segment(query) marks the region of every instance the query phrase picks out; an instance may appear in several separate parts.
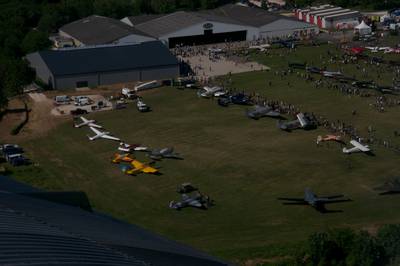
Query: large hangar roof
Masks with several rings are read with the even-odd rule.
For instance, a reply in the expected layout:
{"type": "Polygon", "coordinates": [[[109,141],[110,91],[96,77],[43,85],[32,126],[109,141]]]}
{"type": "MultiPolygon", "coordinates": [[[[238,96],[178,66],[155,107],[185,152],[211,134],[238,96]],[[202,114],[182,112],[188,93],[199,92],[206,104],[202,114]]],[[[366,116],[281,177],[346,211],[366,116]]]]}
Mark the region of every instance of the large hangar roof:
{"type": "Polygon", "coordinates": [[[237,24],[242,25],[244,24],[232,18],[221,16],[215,15],[211,13],[193,12],[179,11],[167,15],[144,21],[145,22],[140,23],[141,18],[140,16],[137,20],[139,23],[135,25],[135,18],[130,18],[130,21],[133,23],[134,27],[150,35],[159,37],[167,34],[172,33],[187,27],[208,21],[212,21],[231,24],[237,24]]]}
{"type": "Polygon", "coordinates": [[[232,4],[228,4],[218,8],[203,12],[208,14],[212,14],[216,16],[229,18],[246,25],[257,27],[263,26],[270,23],[283,18],[288,18],[283,16],[275,14],[257,7],[248,7],[232,4]]]}
{"type": "Polygon", "coordinates": [[[86,45],[93,45],[106,44],[111,43],[117,40],[132,34],[149,37],[152,37],[147,34],[129,26],[122,22],[118,20],[111,18],[95,15],[94,15],[75,21],[71,23],[67,24],[60,28],[60,31],[64,32],[83,43],[86,45]]]}
{"type": "Polygon", "coordinates": [[[0,193],[0,251],[0,264],[12,266],[23,265],[62,265],[66,266],[79,265],[98,265],[131,266],[136,265],[144,266],[148,265],[161,266],[201,266],[205,265],[214,266],[228,265],[227,263],[194,249],[145,230],[137,226],[129,224],[99,213],[85,211],[79,208],[30,197],[2,189],[0,193]]]}
{"type": "Polygon", "coordinates": [[[48,67],[55,76],[91,73],[115,71],[131,69],[146,68],[161,66],[173,65],[178,64],[176,57],[171,54],[167,47],[158,41],[152,41],[139,44],[131,45],[111,46],[91,48],[40,51],[39,54],[48,67]]]}

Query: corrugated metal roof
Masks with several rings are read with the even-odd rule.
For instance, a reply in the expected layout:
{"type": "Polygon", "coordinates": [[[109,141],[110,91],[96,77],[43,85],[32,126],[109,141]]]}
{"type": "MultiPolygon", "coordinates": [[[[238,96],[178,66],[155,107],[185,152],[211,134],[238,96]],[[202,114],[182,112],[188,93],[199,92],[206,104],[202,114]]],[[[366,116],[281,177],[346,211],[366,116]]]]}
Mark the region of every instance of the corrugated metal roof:
{"type": "Polygon", "coordinates": [[[336,14],[333,14],[328,16],[324,16],[324,19],[327,20],[331,20],[341,18],[343,19],[344,18],[358,17],[361,16],[360,12],[356,11],[352,11],[348,12],[336,14]]]}
{"type": "Polygon", "coordinates": [[[0,191],[0,265],[16,266],[21,265],[117,265],[188,266],[220,266],[229,264],[194,249],[145,230],[141,228],[112,218],[101,214],[88,212],[78,208],[20,195],[8,192],[0,191]]]}
{"type": "Polygon", "coordinates": [[[216,16],[225,17],[229,18],[238,22],[245,25],[256,27],[260,27],[280,19],[284,18],[288,19],[288,18],[265,10],[257,7],[248,7],[232,4],[228,4],[209,11],[204,11],[204,13],[212,14],[216,16]]]}
{"type": "MultiPolygon", "coordinates": [[[[38,52],[41,57],[55,76],[70,75],[76,74],[93,73],[115,71],[163,66],[174,65],[178,64],[176,57],[171,54],[167,47],[158,41],[153,41],[134,45],[110,46],[106,47],[62,50],[51,50],[38,52]]],[[[30,57],[28,54],[28,61],[30,57]]]]}
{"type": "Polygon", "coordinates": [[[93,15],[88,17],[75,21],[64,26],[60,28],[60,31],[64,32],[86,45],[96,45],[113,43],[117,40],[132,34],[149,37],[152,37],[147,34],[129,26],[122,22],[118,20],[111,18],[93,15]]]}

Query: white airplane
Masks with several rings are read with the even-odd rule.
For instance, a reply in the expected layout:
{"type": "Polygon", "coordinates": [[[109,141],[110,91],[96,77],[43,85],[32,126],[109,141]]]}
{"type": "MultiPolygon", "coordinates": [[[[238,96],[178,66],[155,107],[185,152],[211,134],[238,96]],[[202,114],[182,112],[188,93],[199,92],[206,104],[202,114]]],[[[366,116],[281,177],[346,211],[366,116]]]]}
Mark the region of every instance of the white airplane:
{"type": "Polygon", "coordinates": [[[136,144],[129,144],[122,142],[119,145],[118,150],[121,151],[131,153],[129,152],[136,151],[147,151],[149,150],[148,147],[146,147],[136,144]]]}
{"type": "Polygon", "coordinates": [[[257,50],[256,49],[262,52],[263,52],[268,48],[270,48],[270,44],[260,44],[262,45],[258,45],[250,46],[249,49],[253,50],[257,50]]]}
{"type": "Polygon", "coordinates": [[[391,48],[389,47],[380,47],[376,46],[378,47],[364,47],[367,49],[372,50],[370,51],[375,53],[381,51],[385,51],[391,48]]]}
{"type": "Polygon", "coordinates": [[[83,122],[79,124],[75,124],[74,127],[79,128],[83,126],[87,126],[97,128],[101,128],[103,127],[94,123],[97,121],[93,120],[89,120],[82,116],[80,118],[83,122]]]}
{"type": "Polygon", "coordinates": [[[363,145],[357,141],[355,140],[351,140],[350,143],[355,147],[353,147],[349,149],[345,147],[344,149],[343,147],[343,153],[348,154],[359,152],[363,152],[367,153],[371,151],[368,145],[363,145]]]}
{"type": "Polygon", "coordinates": [[[342,76],[343,74],[339,71],[334,72],[332,71],[323,71],[321,72],[323,76],[328,77],[342,76]]]}
{"type": "Polygon", "coordinates": [[[109,136],[110,132],[103,132],[93,127],[90,127],[90,128],[96,135],[92,137],[88,136],[89,140],[93,141],[94,140],[99,139],[97,138],[102,138],[117,141],[122,141],[118,138],[114,137],[110,135],[109,136]]]}
{"type": "Polygon", "coordinates": [[[226,92],[222,87],[216,86],[212,87],[204,86],[202,90],[201,88],[198,92],[198,96],[207,98],[213,96],[218,97],[222,96],[226,94],[226,92]]]}

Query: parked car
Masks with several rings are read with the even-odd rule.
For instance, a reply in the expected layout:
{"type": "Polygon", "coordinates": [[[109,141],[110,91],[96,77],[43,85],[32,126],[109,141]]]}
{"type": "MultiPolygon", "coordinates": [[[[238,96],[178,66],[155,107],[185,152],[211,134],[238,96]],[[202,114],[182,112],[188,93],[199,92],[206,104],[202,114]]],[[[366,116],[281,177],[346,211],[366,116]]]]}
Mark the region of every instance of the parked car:
{"type": "Polygon", "coordinates": [[[88,111],[84,109],[78,108],[74,110],[72,110],[70,111],[71,115],[81,115],[88,114],[88,111]]]}

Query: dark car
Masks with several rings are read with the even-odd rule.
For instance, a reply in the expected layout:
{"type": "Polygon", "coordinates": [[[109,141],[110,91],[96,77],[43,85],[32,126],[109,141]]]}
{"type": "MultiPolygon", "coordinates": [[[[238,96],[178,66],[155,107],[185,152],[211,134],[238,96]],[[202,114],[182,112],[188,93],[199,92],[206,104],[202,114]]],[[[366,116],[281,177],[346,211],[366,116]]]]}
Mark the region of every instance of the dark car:
{"type": "Polygon", "coordinates": [[[88,111],[84,109],[78,108],[74,110],[72,110],[70,111],[71,115],[81,115],[88,114],[88,111]]]}
{"type": "Polygon", "coordinates": [[[10,159],[9,163],[13,166],[15,167],[18,166],[27,165],[31,164],[30,160],[21,155],[22,156],[15,157],[11,159],[10,159]]]}

